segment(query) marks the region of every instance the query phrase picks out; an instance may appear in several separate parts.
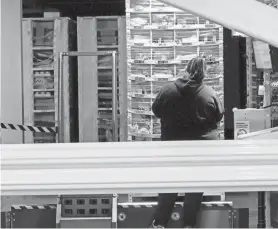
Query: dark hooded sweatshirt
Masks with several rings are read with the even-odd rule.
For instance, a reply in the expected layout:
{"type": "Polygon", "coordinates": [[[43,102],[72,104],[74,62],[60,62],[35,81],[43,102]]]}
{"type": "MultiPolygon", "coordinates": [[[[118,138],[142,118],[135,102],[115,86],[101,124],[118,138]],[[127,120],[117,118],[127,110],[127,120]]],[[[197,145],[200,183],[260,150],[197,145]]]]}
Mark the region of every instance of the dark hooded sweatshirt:
{"type": "Polygon", "coordinates": [[[200,82],[192,80],[179,79],[174,82],[165,85],[157,96],[152,106],[153,113],[161,120],[161,139],[165,141],[170,140],[194,140],[217,139],[217,125],[223,117],[224,109],[215,91],[210,87],[200,82]]]}

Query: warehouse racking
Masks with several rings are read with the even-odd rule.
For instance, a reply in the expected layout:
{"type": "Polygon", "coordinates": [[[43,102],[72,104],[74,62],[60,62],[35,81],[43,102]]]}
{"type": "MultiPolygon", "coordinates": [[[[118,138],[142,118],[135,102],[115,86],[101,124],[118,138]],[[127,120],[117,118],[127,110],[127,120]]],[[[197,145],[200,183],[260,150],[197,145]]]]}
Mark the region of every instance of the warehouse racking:
{"type": "MultiPolygon", "coordinates": [[[[126,7],[127,29],[127,52],[128,74],[128,140],[137,141],[160,140],[160,122],[153,114],[151,110],[151,105],[162,86],[166,83],[182,76],[185,66],[190,59],[197,56],[204,56],[208,64],[208,75],[205,82],[210,85],[216,90],[223,102],[223,28],[216,24],[192,14],[174,8],[155,0],[126,0],[126,7]]],[[[223,123],[221,125],[223,129],[223,123]]]]}
{"type": "MultiPolygon", "coordinates": [[[[103,142],[112,141],[112,102],[113,98],[112,91],[112,56],[103,55],[92,57],[78,57],[79,93],[79,142],[103,142]]],[[[102,16],[98,17],[79,17],[77,21],[78,29],[78,52],[94,52],[101,51],[107,52],[116,51],[116,71],[118,86],[117,100],[118,104],[118,120],[119,124],[118,135],[120,141],[127,141],[127,96],[126,63],[126,47],[125,24],[125,17],[113,16],[102,16]]]]}
{"type": "MultiPolygon", "coordinates": [[[[58,82],[59,62],[58,57],[60,52],[65,52],[75,49],[76,29],[76,24],[68,18],[31,18],[27,19],[23,19],[22,29],[23,49],[23,85],[24,107],[24,123],[27,125],[50,127],[58,127],[58,82]]],[[[64,125],[63,129],[59,129],[63,134],[65,142],[75,141],[76,124],[75,101],[74,103],[75,95],[76,75],[74,71],[74,64],[67,60],[63,68],[64,76],[63,105],[63,119],[64,125]]],[[[53,143],[57,142],[57,134],[53,133],[38,133],[26,132],[24,135],[25,143],[53,143]]]]}
{"type": "MultiPolygon", "coordinates": [[[[256,66],[254,51],[254,42],[260,42],[253,38],[247,36],[246,41],[246,55],[247,85],[247,108],[259,108],[266,107],[271,118],[271,127],[274,127],[278,126],[278,111],[277,107],[278,103],[277,95],[278,85],[278,72],[274,70],[269,70],[261,69],[256,66]],[[259,87],[265,85],[265,92],[263,93],[259,92],[259,87]]],[[[277,8],[277,0],[257,0],[272,7],[277,8]]],[[[273,52],[272,48],[270,48],[270,52],[273,52]]]]}
{"type": "Polygon", "coordinates": [[[277,73],[273,75],[272,74],[271,81],[271,114],[272,127],[277,127],[278,125],[278,73],[277,73]]]}
{"type": "Polygon", "coordinates": [[[247,107],[252,108],[263,108],[267,109],[269,114],[271,118],[271,127],[276,127],[278,124],[278,111],[277,107],[278,103],[277,95],[278,85],[278,72],[273,71],[269,70],[257,69],[255,61],[253,46],[254,38],[247,38],[247,99],[247,107]],[[259,87],[264,86],[264,93],[260,92],[259,87]]]}

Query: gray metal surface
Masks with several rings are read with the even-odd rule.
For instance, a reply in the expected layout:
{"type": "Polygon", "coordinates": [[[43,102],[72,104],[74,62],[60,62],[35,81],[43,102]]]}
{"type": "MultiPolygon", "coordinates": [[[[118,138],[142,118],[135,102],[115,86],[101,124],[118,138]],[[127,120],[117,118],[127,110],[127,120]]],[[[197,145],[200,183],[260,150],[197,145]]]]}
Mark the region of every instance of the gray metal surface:
{"type": "MultiPolygon", "coordinates": [[[[232,228],[233,223],[232,214],[232,208],[222,207],[202,207],[198,215],[197,228],[232,228]]],[[[145,207],[147,208],[118,208],[118,225],[117,223],[118,228],[148,228],[152,221],[155,208],[145,207]]],[[[167,228],[182,228],[182,222],[181,217],[182,219],[183,210],[181,206],[176,206],[173,211],[172,216],[168,223],[167,228]]]]}
{"type": "MultiPolygon", "coordinates": [[[[151,201],[149,202],[157,201],[158,195],[159,194],[129,194],[128,197],[128,202],[146,202],[151,201]]],[[[217,194],[213,195],[213,194],[208,195],[204,194],[203,198],[203,202],[216,201],[224,201],[225,199],[225,193],[220,193],[222,194],[217,194]]],[[[177,201],[181,201],[182,203],[185,194],[183,193],[179,193],[178,198],[177,196],[177,201]]]]}
{"type": "Polygon", "coordinates": [[[278,192],[272,192],[270,195],[270,206],[271,204],[270,208],[271,216],[270,215],[271,221],[271,226],[274,228],[278,228],[278,192]]]}
{"type": "Polygon", "coordinates": [[[1,228],[10,228],[11,226],[10,212],[1,212],[1,228]]]}
{"type": "Polygon", "coordinates": [[[60,228],[111,228],[111,219],[105,219],[97,218],[99,219],[93,218],[88,218],[86,219],[81,219],[83,220],[78,219],[68,220],[69,219],[64,219],[60,221],[60,228]]]}
{"type": "MultiPolygon", "coordinates": [[[[117,226],[119,228],[147,228],[152,221],[155,209],[155,205],[145,202],[141,202],[136,204],[128,203],[119,203],[114,214],[117,213],[117,221],[110,217],[79,217],[59,218],[58,227],[63,228],[109,228],[117,226]]],[[[198,219],[197,228],[248,228],[249,226],[249,208],[243,208],[233,209],[229,204],[229,202],[204,202],[198,215],[198,219]]],[[[47,206],[19,206],[12,208],[11,214],[11,227],[9,224],[9,213],[1,213],[2,218],[1,223],[2,228],[56,228],[56,211],[55,206],[45,205],[47,206]]],[[[172,216],[167,226],[170,228],[179,228],[183,225],[181,220],[183,212],[182,206],[178,202],[173,211],[172,216]]],[[[73,196],[66,196],[68,197],[61,198],[60,201],[71,200],[73,196]]],[[[74,196],[74,200],[81,200],[85,196],[74,196]]],[[[111,204],[116,205],[116,195],[114,195],[111,204]]],[[[103,195],[101,198],[106,199],[103,195]]]]}
{"type": "Polygon", "coordinates": [[[247,208],[238,208],[233,210],[233,227],[236,228],[249,228],[249,209],[247,208]]]}
{"type": "Polygon", "coordinates": [[[11,228],[56,228],[56,209],[26,209],[20,210],[16,209],[12,209],[11,214],[11,219],[12,217],[11,224],[11,228]]]}

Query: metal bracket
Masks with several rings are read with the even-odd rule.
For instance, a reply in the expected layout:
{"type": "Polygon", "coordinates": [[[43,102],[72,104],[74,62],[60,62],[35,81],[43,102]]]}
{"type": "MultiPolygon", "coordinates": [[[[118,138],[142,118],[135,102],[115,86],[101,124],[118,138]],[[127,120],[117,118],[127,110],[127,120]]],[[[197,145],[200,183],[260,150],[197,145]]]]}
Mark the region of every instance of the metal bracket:
{"type": "Polygon", "coordinates": [[[64,86],[63,83],[63,69],[64,57],[68,56],[69,57],[77,57],[81,56],[85,57],[90,57],[102,55],[111,55],[112,57],[112,122],[113,140],[114,142],[118,141],[118,123],[117,112],[118,108],[117,93],[117,83],[118,85],[116,71],[117,71],[116,66],[116,56],[117,52],[115,51],[108,51],[88,52],[84,52],[73,51],[69,52],[60,52],[59,55],[59,65],[58,70],[59,68],[58,81],[58,125],[59,129],[58,134],[58,140],[59,144],[64,142],[63,131],[63,97],[62,98],[64,86]]]}

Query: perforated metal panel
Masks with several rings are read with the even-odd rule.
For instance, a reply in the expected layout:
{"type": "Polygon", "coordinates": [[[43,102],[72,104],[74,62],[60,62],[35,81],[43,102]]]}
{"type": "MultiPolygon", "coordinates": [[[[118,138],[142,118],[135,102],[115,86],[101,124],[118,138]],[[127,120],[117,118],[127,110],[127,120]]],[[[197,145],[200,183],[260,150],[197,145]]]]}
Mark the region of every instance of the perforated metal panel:
{"type": "Polygon", "coordinates": [[[112,195],[101,195],[103,196],[97,195],[93,195],[89,196],[62,196],[61,199],[61,216],[69,218],[74,217],[111,217],[112,213],[112,195]]]}

